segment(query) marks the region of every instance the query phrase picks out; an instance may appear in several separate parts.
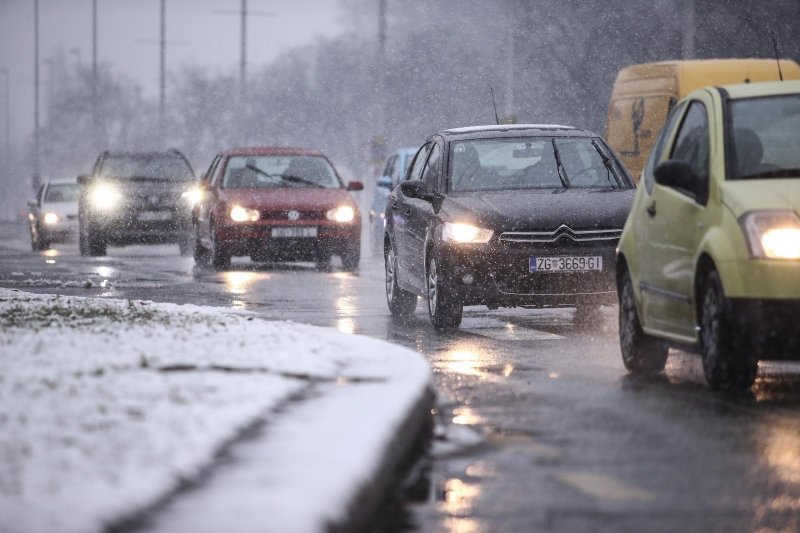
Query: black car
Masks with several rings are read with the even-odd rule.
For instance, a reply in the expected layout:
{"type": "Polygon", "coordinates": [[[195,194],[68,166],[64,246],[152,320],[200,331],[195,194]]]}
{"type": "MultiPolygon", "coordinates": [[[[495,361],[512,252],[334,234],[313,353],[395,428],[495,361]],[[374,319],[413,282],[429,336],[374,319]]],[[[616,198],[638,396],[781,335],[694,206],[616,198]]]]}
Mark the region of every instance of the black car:
{"type": "Polygon", "coordinates": [[[194,173],[187,159],[179,151],[134,153],[119,153],[106,151],[98,157],[91,175],[79,177],[80,190],[78,210],[79,218],[79,242],[81,255],[104,256],[108,245],[179,243],[182,255],[192,252],[194,242],[191,225],[191,208],[198,192],[195,188],[194,173]]]}
{"type": "Polygon", "coordinates": [[[431,136],[418,151],[404,179],[389,197],[384,240],[387,301],[394,316],[408,316],[415,310],[418,295],[427,299],[431,322],[438,328],[459,327],[465,305],[485,305],[489,307],[577,307],[578,317],[590,317],[596,305],[615,303],[615,249],[632,202],[635,186],[606,143],[594,133],[564,126],[515,125],[507,126],[483,126],[446,130],[431,136]]]}

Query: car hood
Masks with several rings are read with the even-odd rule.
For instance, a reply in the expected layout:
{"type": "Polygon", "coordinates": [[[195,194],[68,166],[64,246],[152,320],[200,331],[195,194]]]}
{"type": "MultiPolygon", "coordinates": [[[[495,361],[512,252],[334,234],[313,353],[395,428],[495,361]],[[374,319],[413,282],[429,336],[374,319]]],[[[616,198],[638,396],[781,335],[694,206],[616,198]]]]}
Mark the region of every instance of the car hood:
{"type": "Polygon", "coordinates": [[[52,212],[63,218],[73,216],[77,216],[78,212],[78,202],[45,202],[41,208],[42,213],[52,212]]]}
{"type": "Polygon", "coordinates": [[[760,179],[756,180],[746,180],[726,181],[721,189],[722,195],[722,203],[728,207],[737,219],[744,214],[750,211],[763,210],[793,210],[800,213],[800,179],[760,179]]]}
{"type": "Polygon", "coordinates": [[[521,190],[463,193],[449,197],[443,204],[443,209],[450,220],[469,222],[492,229],[503,231],[552,230],[564,224],[574,229],[613,228],[623,228],[635,194],[635,189],[621,190],[558,189],[554,190],[521,190]]]}
{"type": "Polygon", "coordinates": [[[228,203],[236,203],[245,207],[257,209],[297,210],[329,209],[336,206],[346,204],[356,207],[348,192],[344,188],[332,189],[310,188],[274,188],[272,189],[224,189],[220,191],[221,198],[228,203]]]}

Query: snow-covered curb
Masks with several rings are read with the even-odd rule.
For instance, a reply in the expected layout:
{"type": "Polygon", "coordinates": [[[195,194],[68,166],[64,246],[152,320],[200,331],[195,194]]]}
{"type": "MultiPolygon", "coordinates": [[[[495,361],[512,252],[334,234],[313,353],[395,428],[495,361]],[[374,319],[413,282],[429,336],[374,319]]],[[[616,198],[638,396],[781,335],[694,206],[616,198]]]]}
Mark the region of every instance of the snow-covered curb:
{"type": "Polygon", "coordinates": [[[266,322],[249,315],[217,308],[41,295],[0,288],[0,531],[98,531],[136,516],[160,502],[213,465],[222,448],[246,458],[215,470],[193,491],[179,494],[153,521],[171,531],[186,516],[192,516],[192,529],[220,530],[210,526],[227,509],[224,529],[233,530],[231,519],[254,530],[318,531],[350,519],[352,508],[396,445],[396,434],[430,395],[430,368],[418,353],[380,341],[287,322],[266,322]],[[242,432],[263,423],[263,429],[245,443],[230,446],[242,432]],[[241,467],[255,476],[235,481],[241,467]]]}

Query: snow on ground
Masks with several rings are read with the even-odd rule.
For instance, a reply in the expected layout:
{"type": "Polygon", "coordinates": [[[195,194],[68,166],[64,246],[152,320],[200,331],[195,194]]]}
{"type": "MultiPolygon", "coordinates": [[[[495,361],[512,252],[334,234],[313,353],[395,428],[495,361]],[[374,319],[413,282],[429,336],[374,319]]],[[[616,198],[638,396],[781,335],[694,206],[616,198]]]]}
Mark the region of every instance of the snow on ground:
{"type": "MultiPolygon", "coordinates": [[[[430,370],[423,358],[414,352],[380,341],[288,322],[266,322],[248,314],[218,308],[43,295],[0,288],[0,531],[41,531],[96,532],[147,509],[212,467],[210,478],[185,496],[188,505],[196,495],[230,508],[231,502],[280,501],[281,511],[270,505],[248,524],[255,530],[319,531],[326,523],[340,520],[356,492],[376,468],[397,427],[430,385],[430,370]],[[225,464],[218,473],[212,469],[219,452],[261,421],[266,422],[249,460],[258,466],[271,465],[267,482],[240,484],[232,492],[225,483],[225,464]]],[[[191,514],[202,523],[202,513],[190,505],[191,514]]]]}

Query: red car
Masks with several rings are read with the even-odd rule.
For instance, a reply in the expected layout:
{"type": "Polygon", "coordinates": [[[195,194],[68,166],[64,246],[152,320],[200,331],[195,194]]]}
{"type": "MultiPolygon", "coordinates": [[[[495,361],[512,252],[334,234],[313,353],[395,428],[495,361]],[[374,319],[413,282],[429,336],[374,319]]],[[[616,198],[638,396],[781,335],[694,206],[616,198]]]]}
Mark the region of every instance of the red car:
{"type": "Polygon", "coordinates": [[[233,256],[250,256],[253,261],[315,261],[319,269],[328,269],[332,255],[339,255],[345,270],[354,272],[359,266],[361,222],[359,209],[348,191],[363,190],[363,183],[355,181],[345,185],[328,159],[320,152],[295,148],[244,148],[222,152],[216,156],[203,178],[194,198],[193,216],[196,234],[195,261],[199,264],[209,264],[217,269],[227,269],[233,256]]]}

